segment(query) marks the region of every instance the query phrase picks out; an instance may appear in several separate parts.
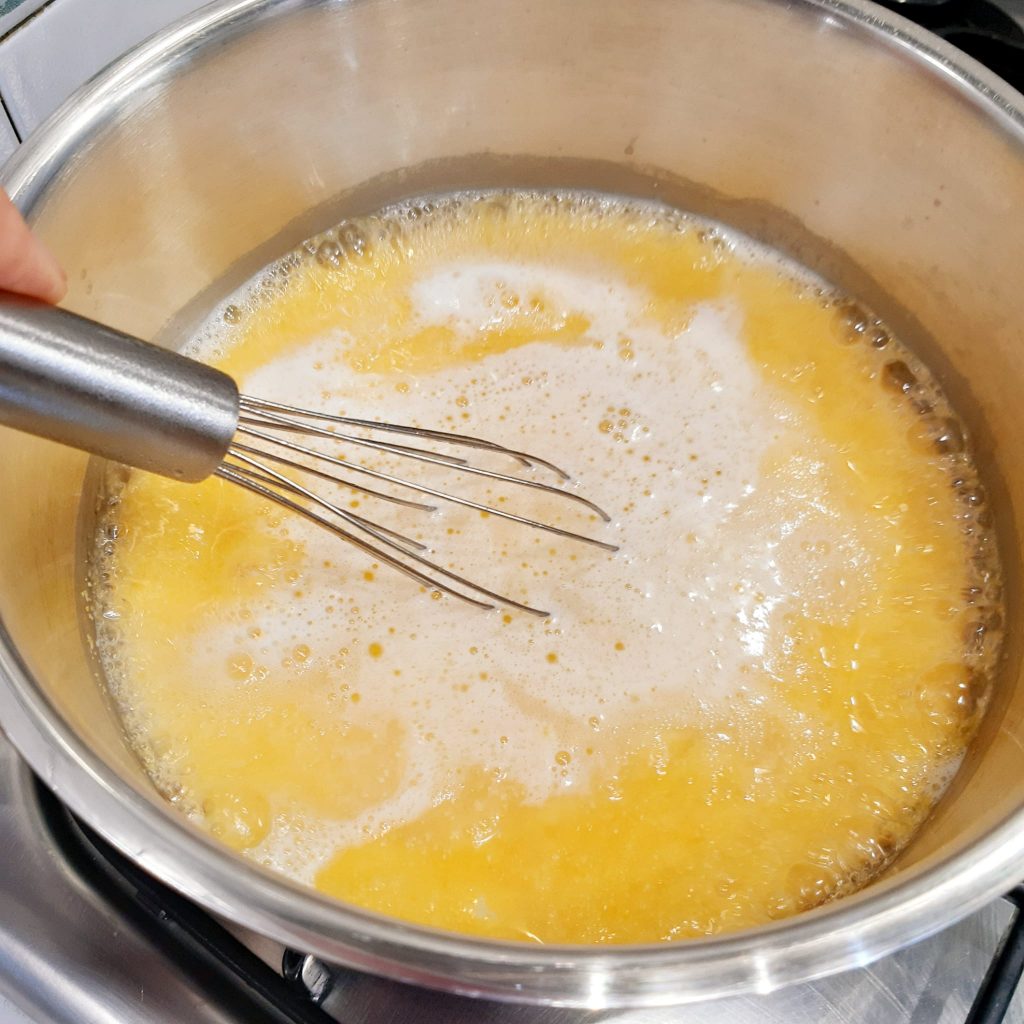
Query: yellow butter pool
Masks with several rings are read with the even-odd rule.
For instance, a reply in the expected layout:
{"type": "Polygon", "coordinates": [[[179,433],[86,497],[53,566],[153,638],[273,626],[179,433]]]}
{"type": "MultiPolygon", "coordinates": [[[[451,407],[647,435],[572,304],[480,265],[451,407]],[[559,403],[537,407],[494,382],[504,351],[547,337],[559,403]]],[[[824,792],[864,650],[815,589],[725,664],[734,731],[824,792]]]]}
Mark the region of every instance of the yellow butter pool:
{"type": "MultiPolygon", "coordinates": [[[[138,473],[114,481],[98,544],[97,633],[111,688],[132,741],[160,790],[192,819],[244,854],[340,898],[393,916],[452,930],[535,942],[614,943],[683,939],[746,927],[812,907],[863,885],[906,845],[955,768],[983,710],[994,635],[978,628],[993,603],[998,573],[962,431],[928,374],[871,316],[768,251],[657,205],[578,194],[509,193],[455,196],[410,204],[339,226],[273,268],[219,310],[192,349],[236,376],[246,392],[319,409],[464,431],[546,456],[574,472],[574,486],[607,509],[612,523],[499,488],[480,494],[621,546],[615,555],[453,508],[431,514],[399,510],[339,488],[332,496],[423,541],[445,565],[552,612],[545,620],[438,599],[317,529],[220,481],[185,486],[138,473]]],[[[447,488],[479,487],[445,474],[447,488]]]]}

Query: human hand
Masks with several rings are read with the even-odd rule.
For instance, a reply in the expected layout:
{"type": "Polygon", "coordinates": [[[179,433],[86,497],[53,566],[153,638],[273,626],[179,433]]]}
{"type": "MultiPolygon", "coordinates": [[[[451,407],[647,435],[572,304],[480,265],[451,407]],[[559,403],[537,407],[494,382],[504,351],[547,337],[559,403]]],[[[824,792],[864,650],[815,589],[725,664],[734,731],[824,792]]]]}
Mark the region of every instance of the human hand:
{"type": "Polygon", "coordinates": [[[27,225],[4,191],[0,188],[0,289],[32,296],[50,302],[59,302],[66,290],[66,276],[55,258],[43,244],[32,235],[27,225]]]}

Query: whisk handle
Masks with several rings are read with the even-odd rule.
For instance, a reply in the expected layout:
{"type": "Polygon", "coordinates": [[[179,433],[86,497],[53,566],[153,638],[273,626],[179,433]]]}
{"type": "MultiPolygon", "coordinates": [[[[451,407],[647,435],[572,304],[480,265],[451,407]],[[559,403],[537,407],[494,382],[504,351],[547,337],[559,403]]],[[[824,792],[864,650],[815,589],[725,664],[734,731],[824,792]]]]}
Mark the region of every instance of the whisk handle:
{"type": "Polygon", "coordinates": [[[203,364],[69,312],[33,300],[0,292],[0,424],[176,479],[195,482],[209,476],[221,462],[237,426],[239,403],[238,388],[229,376],[203,364]]]}

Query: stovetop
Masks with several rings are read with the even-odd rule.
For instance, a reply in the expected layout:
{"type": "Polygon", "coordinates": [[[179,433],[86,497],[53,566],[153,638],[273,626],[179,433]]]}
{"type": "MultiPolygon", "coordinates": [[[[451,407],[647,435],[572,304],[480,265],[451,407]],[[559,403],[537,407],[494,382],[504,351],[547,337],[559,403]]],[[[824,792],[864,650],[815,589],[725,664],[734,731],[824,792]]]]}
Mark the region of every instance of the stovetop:
{"type": "MultiPolygon", "coordinates": [[[[668,1009],[584,1011],[504,1005],[433,993],[335,967],[219,921],[149,877],[89,832],[37,781],[0,732],[0,1024],[270,1024],[634,1024],[1024,1024],[1024,995],[1016,992],[1024,964],[1024,885],[937,935],[861,969],[762,996],[744,996],[668,1009]]],[[[916,21],[968,52],[1024,93],[1024,0],[884,0],[883,5],[916,21]]]]}

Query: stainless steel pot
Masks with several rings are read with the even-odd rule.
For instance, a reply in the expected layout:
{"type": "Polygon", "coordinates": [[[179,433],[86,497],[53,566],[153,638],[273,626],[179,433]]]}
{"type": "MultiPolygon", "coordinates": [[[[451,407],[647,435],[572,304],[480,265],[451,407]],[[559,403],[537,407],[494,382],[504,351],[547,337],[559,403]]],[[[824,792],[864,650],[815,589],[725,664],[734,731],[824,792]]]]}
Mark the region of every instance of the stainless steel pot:
{"type": "MultiPolygon", "coordinates": [[[[1024,387],[1024,100],[970,60],[902,21],[857,0],[517,0],[235,0],[212,5],[149,43],[83,89],[25,144],[5,171],[6,185],[71,273],[67,306],[132,333],[174,341],[196,313],[312,230],[401,194],[471,184],[574,184],[658,196],[728,221],[795,254],[869,302],[930,359],[963,409],[978,441],[1008,567],[1008,615],[1018,623],[1024,472],[1019,406],[1024,387]]],[[[88,517],[79,513],[88,462],[47,442],[0,432],[0,722],[24,756],[59,795],[127,855],[212,911],[328,959],[420,984],[514,1000],[594,1006],[668,1003],[773,987],[854,966],[934,931],[976,908],[1024,874],[1024,699],[1019,630],[1013,629],[994,707],[952,790],[908,854],[882,879],[855,896],[788,921],[718,939],[655,947],[547,948],[475,940],[406,925],[329,900],[242,860],[194,829],[160,800],[126,746],[91,665],[81,604],[80,559],[88,517]]]]}

